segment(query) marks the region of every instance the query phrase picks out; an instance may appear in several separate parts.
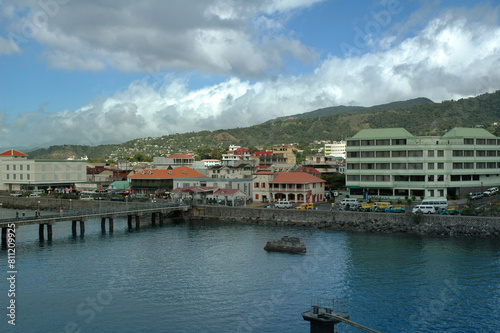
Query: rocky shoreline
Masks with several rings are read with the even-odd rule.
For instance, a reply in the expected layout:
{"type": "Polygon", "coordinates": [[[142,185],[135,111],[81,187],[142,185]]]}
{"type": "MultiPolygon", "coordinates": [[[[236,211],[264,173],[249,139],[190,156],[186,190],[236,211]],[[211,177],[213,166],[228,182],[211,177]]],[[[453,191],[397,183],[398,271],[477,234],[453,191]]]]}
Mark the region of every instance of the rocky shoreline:
{"type": "Polygon", "coordinates": [[[403,233],[421,235],[455,236],[500,238],[500,219],[491,217],[451,216],[413,216],[370,213],[348,212],[341,214],[329,214],[325,212],[307,212],[279,211],[247,209],[237,209],[229,210],[224,208],[207,211],[202,214],[193,214],[190,219],[197,221],[203,221],[216,220],[224,222],[257,225],[292,227],[302,227],[313,228],[378,233],[403,233]]]}

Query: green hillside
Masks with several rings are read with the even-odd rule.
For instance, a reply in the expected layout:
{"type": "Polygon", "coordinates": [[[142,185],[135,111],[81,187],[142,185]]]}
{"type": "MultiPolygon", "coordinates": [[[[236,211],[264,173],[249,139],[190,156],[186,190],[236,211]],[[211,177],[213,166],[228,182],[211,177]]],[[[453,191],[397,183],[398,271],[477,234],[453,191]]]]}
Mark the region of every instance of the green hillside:
{"type": "Polygon", "coordinates": [[[323,108],[317,110],[299,114],[277,118],[267,122],[273,122],[281,120],[286,120],[292,118],[296,118],[300,119],[321,117],[346,113],[368,113],[377,111],[392,110],[406,109],[415,106],[435,103],[429,99],[425,98],[417,98],[412,100],[392,102],[385,104],[368,107],[356,106],[339,106],[323,108]]]}
{"type": "Polygon", "coordinates": [[[403,102],[398,102],[366,108],[358,109],[346,109],[341,113],[319,117],[310,117],[323,113],[328,108],[306,113],[304,118],[297,116],[280,119],[249,127],[210,131],[204,131],[170,135],[156,138],[145,138],[133,140],[117,145],[105,145],[94,147],[65,145],[36,150],[28,153],[31,158],[63,158],[73,155],[77,157],[86,155],[90,158],[130,158],[138,154],[142,156],[163,156],[178,152],[198,151],[201,156],[215,156],[231,144],[251,147],[260,146],[269,147],[276,144],[285,144],[296,143],[300,147],[306,147],[316,140],[338,140],[352,136],[360,130],[366,128],[389,128],[402,127],[415,135],[440,135],[455,127],[470,127],[481,126],[500,137],[500,126],[493,126],[493,122],[500,122],[500,90],[494,93],[481,95],[473,98],[436,103],[424,98],[403,102]]]}

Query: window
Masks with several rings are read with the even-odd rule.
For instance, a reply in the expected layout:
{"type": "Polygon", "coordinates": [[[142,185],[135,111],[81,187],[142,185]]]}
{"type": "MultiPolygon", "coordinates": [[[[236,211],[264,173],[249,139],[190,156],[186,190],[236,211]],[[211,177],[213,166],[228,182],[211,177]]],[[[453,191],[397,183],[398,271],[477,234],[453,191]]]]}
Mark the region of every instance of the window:
{"type": "Polygon", "coordinates": [[[362,163],[361,165],[361,169],[365,169],[364,170],[368,169],[372,170],[370,169],[374,169],[374,163],[362,163]]]}
{"type": "Polygon", "coordinates": [[[376,169],[381,170],[386,170],[390,169],[390,163],[376,163],[376,169]]]}
{"type": "Polygon", "coordinates": [[[360,176],[358,175],[347,175],[347,181],[358,181],[360,180],[360,176]]]}
{"type": "Polygon", "coordinates": [[[474,151],[472,150],[464,150],[463,154],[464,152],[463,156],[469,157],[473,157],[474,155],[474,151]]]}
{"type": "Polygon", "coordinates": [[[348,163],[347,165],[347,169],[350,170],[355,170],[360,169],[360,165],[357,163],[348,163]]]}
{"type": "Polygon", "coordinates": [[[473,145],[474,143],[474,139],[472,138],[464,138],[464,144],[468,145],[467,144],[473,145]]]}
{"type": "Polygon", "coordinates": [[[428,163],[428,169],[434,169],[434,163],[428,163]]]}
{"type": "Polygon", "coordinates": [[[474,167],[474,163],[472,162],[467,162],[463,164],[463,168],[466,169],[473,169],[474,167]]]}
{"type": "Polygon", "coordinates": [[[374,176],[372,175],[362,175],[361,177],[361,181],[374,181],[374,176]]]}
{"type": "Polygon", "coordinates": [[[434,176],[433,175],[429,175],[427,178],[428,181],[430,182],[434,181],[434,176]]]}
{"type": "Polygon", "coordinates": [[[360,141],[358,140],[348,140],[346,144],[346,146],[358,146],[360,145],[360,141]]]}
{"type": "Polygon", "coordinates": [[[486,144],[486,140],[484,139],[476,139],[476,144],[479,145],[484,145],[486,144]]]}
{"type": "Polygon", "coordinates": [[[406,169],[406,163],[392,163],[392,168],[393,170],[397,170],[406,169]]]}
{"type": "Polygon", "coordinates": [[[361,146],[373,146],[374,144],[374,140],[361,140],[361,146]]]}
{"type": "Polygon", "coordinates": [[[483,162],[476,162],[476,169],[484,169],[486,166],[487,165],[483,162]]]}
{"type": "Polygon", "coordinates": [[[374,157],[374,152],[372,151],[365,151],[361,152],[361,157],[363,158],[370,157],[374,157]]]}
{"type": "Polygon", "coordinates": [[[472,176],[470,175],[462,175],[462,181],[468,181],[472,180],[472,176]]]}
{"type": "Polygon", "coordinates": [[[487,164],[487,168],[496,168],[496,162],[488,162],[487,164]]]}
{"type": "Polygon", "coordinates": [[[392,153],[392,157],[406,157],[406,151],[393,151],[392,153]]]}
{"type": "Polygon", "coordinates": [[[392,145],[406,145],[407,141],[406,139],[392,139],[392,145]]]}
{"type": "Polygon", "coordinates": [[[408,157],[422,157],[423,155],[423,151],[421,150],[409,150],[408,153],[408,157]]]}
{"type": "Polygon", "coordinates": [[[266,183],[261,183],[261,188],[265,188],[266,187],[266,183]]]}
{"type": "Polygon", "coordinates": [[[425,180],[425,176],[423,175],[414,175],[410,176],[410,181],[415,182],[424,182],[425,180]]]}
{"type": "Polygon", "coordinates": [[[437,176],[437,181],[440,182],[444,181],[444,176],[442,175],[437,175],[436,178],[437,176]]]}
{"type": "Polygon", "coordinates": [[[23,169],[23,165],[20,165],[20,171],[24,170],[23,169]]]}
{"type": "Polygon", "coordinates": [[[27,169],[29,172],[30,169],[30,165],[27,165],[27,169]]]}
{"type": "Polygon", "coordinates": [[[255,182],[257,183],[254,183],[254,188],[259,188],[259,183],[255,182]]]}
{"type": "Polygon", "coordinates": [[[496,155],[496,150],[488,150],[487,152],[487,156],[490,157],[495,157],[496,155]]]}
{"type": "Polygon", "coordinates": [[[438,163],[437,168],[438,169],[444,169],[444,163],[438,163]]]}
{"type": "Polygon", "coordinates": [[[409,176],[403,175],[395,175],[394,178],[395,181],[407,181],[409,180],[409,176]]]}
{"type": "Polygon", "coordinates": [[[350,158],[358,158],[360,156],[359,153],[360,152],[347,152],[347,157],[350,158]]]}
{"type": "Polygon", "coordinates": [[[444,150],[438,150],[437,153],[438,158],[439,157],[443,157],[444,155],[444,150]]]}
{"type": "Polygon", "coordinates": [[[462,169],[463,167],[463,163],[453,163],[453,169],[462,169]]]}
{"type": "Polygon", "coordinates": [[[20,180],[23,180],[23,174],[20,174],[20,180]]]}
{"type": "Polygon", "coordinates": [[[377,175],[376,177],[376,181],[381,182],[389,182],[390,180],[390,176],[388,175],[377,175]]]}
{"type": "Polygon", "coordinates": [[[496,145],[496,139],[487,139],[487,144],[490,145],[496,145]]]}
{"type": "Polygon", "coordinates": [[[479,175],[473,175],[473,180],[475,181],[479,181],[480,178],[479,175]]]}
{"type": "Polygon", "coordinates": [[[476,150],[476,156],[478,157],[482,157],[486,156],[486,151],[482,150],[478,150],[477,152],[476,150]]]}
{"type": "Polygon", "coordinates": [[[417,169],[423,169],[423,163],[408,163],[408,169],[416,170],[417,169]]]}
{"type": "Polygon", "coordinates": [[[454,157],[459,157],[463,156],[463,151],[461,150],[453,150],[452,155],[454,157]]]}
{"type": "Polygon", "coordinates": [[[390,140],[388,139],[379,139],[381,140],[376,140],[376,144],[377,146],[390,145],[390,140]]]}
{"type": "Polygon", "coordinates": [[[390,151],[377,151],[376,153],[376,157],[390,157],[390,151]]]}
{"type": "Polygon", "coordinates": [[[429,150],[428,153],[428,157],[434,157],[434,150],[429,150]]]}
{"type": "Polygon", "coordinates": [[[9,165],[7,163],[6,168],[6,170],[9,171],[9,165]]]}
{"type": "Polygon", "coordinates": [[[29,180],[30,180],[30,175],[29,174],[25,175],[27,176],[26,179],[29,180]]]}
{"type": "Polygon", "coordinates": [[[460,175],[451,175],[451,181],[460,181],[461,179],[460,175]]]}

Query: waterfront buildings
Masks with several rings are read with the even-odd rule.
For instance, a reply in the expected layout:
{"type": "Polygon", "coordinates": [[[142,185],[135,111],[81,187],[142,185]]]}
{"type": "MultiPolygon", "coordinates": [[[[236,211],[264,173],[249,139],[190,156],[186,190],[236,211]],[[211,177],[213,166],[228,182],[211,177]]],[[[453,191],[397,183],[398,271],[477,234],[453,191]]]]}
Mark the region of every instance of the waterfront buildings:
{"type": "Polygon", "coordinates": [[[326,181],[305,172],[287,172],[275,173],[264,170],[257,172],[254,176],[253,188],[254,202],[264,202],[284,200],[296,203],[311,202],[318,202],[324,200],[325,185],[326,181]]]}
{"type": "Polygon", "coordinates": [[[153,159],[153,163],[156,168],[166,168],[170,167],[172,168],[176,168],[180,166],[192,166],[194,162],[194,157],[190,155],[186,154],[174,154],[167,157],[154,157],[153,159]]]}
{"type": "Polygon", "coordinates": [[[186,166],[181,166],[175,169],[157,169],[143,170],[133,175],[128,176],[128,180],[131,184],[131,188],[134,193],[153,194],[162,194],[170,191],[177,187],[181,187],[181,183],[177,180],[184,178],[200,177],[203,178],[206,176],[186,166]]]}
{"type": "Polygon", "coordinates": [[[72,187],[76,184],[87,182],[86,173],[87,169],[86,165],[86,161],[75,160],[40,160],[28,159],[28,155],[18,151],[11,149],[0,154],[0,190],[9,191],[16,191],[25,190],[30,191],[39,189],[48,190],[48,189],[72,187]]]}
{"type": "Polygon", "coordinates": [[[367,129],[359,132],[347,141],[347,156],[346,185],[350,190],[350,194],[356,196],[379,196],[392,198],[411,197],[447,197],[453,199],[462,198],[470,192],[482,191],[488,187],[500,185],[500,139],[482,128],[454,128],[442,136],[415,136],[402,128],[386,128],[384,129],[367,129]]]}

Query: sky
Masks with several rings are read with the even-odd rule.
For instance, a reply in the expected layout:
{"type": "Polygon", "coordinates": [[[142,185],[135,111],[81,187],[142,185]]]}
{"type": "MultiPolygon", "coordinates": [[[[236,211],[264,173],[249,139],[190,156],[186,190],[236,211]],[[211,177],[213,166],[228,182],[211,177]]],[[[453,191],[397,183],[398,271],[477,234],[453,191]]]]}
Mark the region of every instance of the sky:
{"type": "Polygon", "coordinates": [[[63,144],[96,145],[124,142],[135,138],[156,137],[178,133],[246,127],[279,117],[340,105],[369,106],[426,96],[435,102],[471,97],[500,89],[500,32],[499,15],[500,1],[402,0],[149,0],[0,0],[0,148],[29,149],[63,144]]]}

